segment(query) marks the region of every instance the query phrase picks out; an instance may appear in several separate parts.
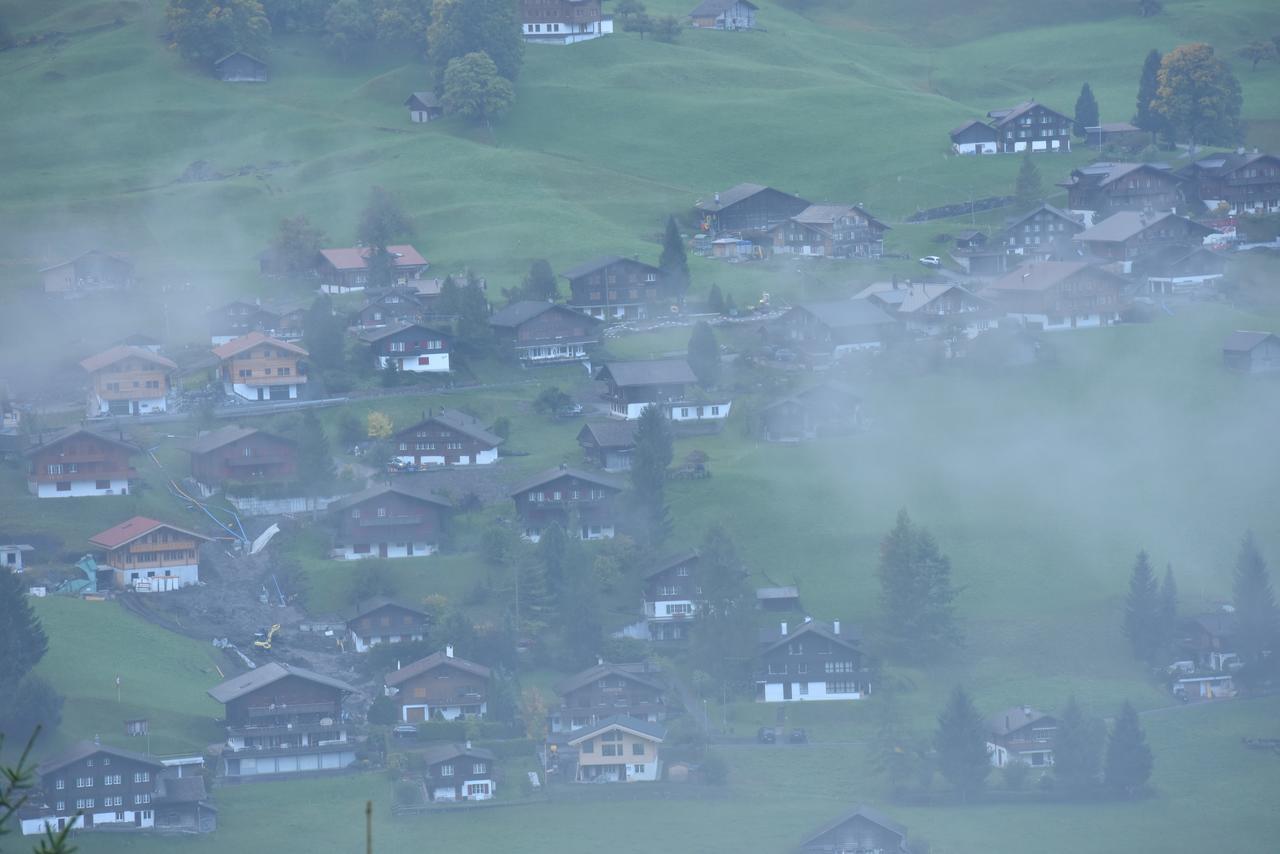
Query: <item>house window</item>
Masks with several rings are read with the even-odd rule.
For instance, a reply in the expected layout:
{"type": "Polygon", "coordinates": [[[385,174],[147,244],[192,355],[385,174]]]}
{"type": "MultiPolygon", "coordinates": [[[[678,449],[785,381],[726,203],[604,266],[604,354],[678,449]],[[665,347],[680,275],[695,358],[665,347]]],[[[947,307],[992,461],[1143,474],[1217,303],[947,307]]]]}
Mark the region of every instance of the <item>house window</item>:
{"type": "Polygon", "coordinates": [[[677,575],[680,577],[687,577],[689,574],[689,569],[686,567],[681,567],[677,569],[677,575]]]}
{"type": "Polygon", "coordinates": [[[120,785],[122,781],[122,776],[118,774],[114,775],[106,775],[103,779],[103,784],[107,786],[116,785],[120,785]]]}
{"type": "Polygon", "coordinates": [[[479,795],[489,795],[489,785],[485,783],[474,783],[467,786],[467,795],[471,797],[479,795]]]}
{"type": "Polygon", "coordinates": [[[602,756],[623,756],[623,745],[619,744],[606,743],[602,745],[602,756]]]}
{"type": "Polygon", "coordinates": [[[487,773],[487,767],[485,763],[481,762],[473,763],[472,773],[476,775],[482,775],[487,773]]]}
{"type": "Polygon", "coordinates": [[[93,787],[93,778],[91,777],[78,777],[76,780],[76,787],[79,788],[93,787]]]}
{"type": "Polygon", "coordinates": [[[643,756],[645,752],[645,745],[641,742],[633,742],[632,747],[632,754],[636,756],[643,756]]]}
{"type": "Polygon", "coordinates": [[[61,778],[58,778],[55,783],[55,788],[58,790],[65,790],[65,779],[61,778]]]}
{"type": "Polygon", "coordinates": [[[57,800],[55,807],[55,811],[60,813],[65,811],[65,806],[66,802],[63,800],[57,800]]]}
{"type": "Polygon", "coordinates": [[[632,767],[632,773],[639,775],[645,773],[646,766],[643,764],[634,764],[632,767]]]}
{"type": "Polygon", "coordinates": [[[93,809],[95,805],[94,799],[91,798],[87,799],[77,799],[76,804],[76,808],[79,810],[93,809]]]}
{"type": "Polygon", "coordinates": [[[144,783],[150,781],[150,772],[143,771],[145,772],[136,772],[134,775],[134,783],[144,783]]]}
{"type": "Polygon", "coordinates": [[[787,664],[770,663],[768,666],[768,675],[787,675],[787,664]]]}
{"type": "Polygon", "coordinates": [[[804,653],[803,642],[799,640],[794,640],[788,643],[788,655],[800,655],[804,653]]]}
{"type": "Polygon", "coordinates": [[[803,663],[798,663],[796,671],[798,675],[803,675],[807,674],[807,664],[803,663]]]}
{"type": "Polygon", "coordinates": [[[48,467],[48,475],[61,475],[63,472],[63,466],[60,464],[49,464],[48,467]]]}
{"type": "Polygon", "coordinates": [[[582,753],[594,753],[594,740],[588,740],[582,744],[581,749],[580,747],[582,753]]]}
{"type": "Polygon", "coordinates": [[[359,519],[361,516],[361,512],[359,508],[356,508],[351,510],[351,519],[359,519]]]}
{"type": "Polygon", "coordinates": [[[385,507],[378,507],[376,513],[377,517],[381,518],[385,518],[387,516],[387,512],[385,507]]]}
{"type": "Polygon", "coordinates": [[[454,775],[454,767],[450,764],[440,765],[440,770],[439,772],[441,777],[449,777],[454,775]]]}
{"type": "Polygon", "coordinates": [[[853,681],[828,681],[826,684],[826,694],[841,694],[854,693],[857,687],[853,681]]]}
{"type": "Polygon", "coordinates": [[[135,794],[134,799],[134,805],[150,804],[151,800],[151,794],[135,794]]]}

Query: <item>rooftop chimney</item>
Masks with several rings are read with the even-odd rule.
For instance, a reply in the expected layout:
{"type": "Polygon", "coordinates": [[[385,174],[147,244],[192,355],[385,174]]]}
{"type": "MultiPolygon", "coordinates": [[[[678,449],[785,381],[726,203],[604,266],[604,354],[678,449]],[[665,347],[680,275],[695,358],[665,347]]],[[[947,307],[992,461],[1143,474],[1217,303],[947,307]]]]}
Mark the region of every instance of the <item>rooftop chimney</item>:
{"type": "Polygon", "coordinates": [[[468,750],[472,749],[472,743],[469,739],[465,741],[465,748],[468,750]]]}
{"type": "Polygon", "coordinates": [[[597,656],[597,665],[599,666],[603,666],[604,662],[604,660],[602,656],[597,656]]]}
{"type": "Polygon", "coordinates": [[[714,195],[714,201],[717,206],[720,202],[720,195],[717,191],[714,195]]]}
{"type": "Polygon", "coordinates": [[[833,620],[832,626],[833,634],[839,635],[841,626],[839,620],[833,620]]]}
{"type": "Polygon", "coordinates": [[[1024,715],[1029,717],[1031,714],[1031,707],[1028,705],[1022,705],[1022,711],[1024,715]]]}
{"type": "Polygon", "coordinates": [[[788,623],[784,621],[780,623],[780,632],[781,636],[785,637],[788,633],[788,623]]]}
{"type": "Polygon", "coordinates": [[[811,622],[812,621],[812,617],[807,615],[804,618],[804,623],[807,624],[811,622]]]}
{"type": "Polygon", "coordinates": [[[445,653],[446,657],[450,658],[454,657],[454,647],[450,644],[445,646],[445,653]]]}
{"type": "Polygon", "coordinates": [[[1005,718],[1005,722],[1004,727],[1006,731],[1009,730],[1010,726],[1010,720],[1008,715],[1006,715],[1005,718]]]}

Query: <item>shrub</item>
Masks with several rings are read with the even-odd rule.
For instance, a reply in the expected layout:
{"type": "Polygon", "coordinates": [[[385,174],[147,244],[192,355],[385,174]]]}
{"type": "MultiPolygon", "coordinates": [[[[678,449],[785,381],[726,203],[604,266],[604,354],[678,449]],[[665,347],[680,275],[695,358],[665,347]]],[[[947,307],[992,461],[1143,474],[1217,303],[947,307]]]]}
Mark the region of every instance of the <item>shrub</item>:
{"type": "Polygon", "coordinates": [[[1022,789],[1026,783],[1031,770],[1028,764],[1015,760],[1008,762],[1002,770],[1002,774],[1005,784],[1010,790],[1017,791],[1022,789]]]}
{"type": "Polygon", "coordinates": [[[723,785],[727,783],[728,777],[728,765],[723,756],[716,752],[708,752],[704,757],[701,766],[703,780],[710,785],[723,785]]]}

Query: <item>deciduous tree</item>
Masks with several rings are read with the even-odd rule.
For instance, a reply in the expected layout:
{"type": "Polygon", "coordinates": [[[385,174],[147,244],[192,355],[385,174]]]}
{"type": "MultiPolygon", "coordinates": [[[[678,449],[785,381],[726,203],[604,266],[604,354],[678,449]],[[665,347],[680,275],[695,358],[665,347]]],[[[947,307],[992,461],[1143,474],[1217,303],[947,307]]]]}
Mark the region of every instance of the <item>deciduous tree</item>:
{"type": "Polygon", "coordinates": [[[1145,786],[1153,769],[1154,761],[1136,712],[1130,703],[1126,701],[1112,727],[1107,744],[1104,774],[1104,784],[1117,793],[1126,796],[1132,795],[1145,786]]]}
{"type": "Polygon", "coordinates": [[[915,527],[904,508],[899,514],[894,528],[882,541],[878,572],[881,588],[884,630],[894,652],[909,660],[926,660],[943,654],[961,643],[961,633],[956,622],[954,601],[959,592],[952,584],[949,559],[939,551],[936,541],[926,529],[915,527]]]}
{"type": "Polygon", "coordinates": [[[957,685],[939,718],[934,741],[939,771],[964,799],[980,790],[992,767],[988,756],[985,726],[971,699],[961,686],[957,685]]]}
{"type": "Polygon", "coordinates": [[[1258,64],[1263,61],[1276,58],[1276,47],[1270,41],[1254,40],[1237,50],[1237,54],[1251,63],[1251,70],[1256,72],[1258,64]]]}
{"type": "Polygon", "coordinates": [[[482,52],[474,52],[449,61],[444,73],[444,88],[442,102],[445,110],[478,122],[486,122],[507,112],[514,103],[514,90],[509,80],[501,76],[492,60],[482,52]]]}
{"type": "Polygon", "coordinates": [[[328,10],[324,17],[325,42],[331,48],[339,52],[344,62],[349,59],[352,51],[373,41],[376,32],[375,21],[371,9],[359,0],[337,0],[328,10]]]}
{"type": "Polygon", "coordinates": [[[667,15],[654,19],[653,24],[653,37],[660,42],[673,43],[678,39],[683,29],[680,19],[673,15],[667,15]]]}
{"type": "Polygon", "coordinates": [[[179,52],[189,61],[208,64],[233,51],[261,52],[271,35],[271,25],[259,0],[168,0],[165,13],[168,32],[179,52]]]}
{"type": "Polygon", "coordinates": [[[705,321],[700,321],[694,326],[687,348],[687,360],[691,369],[697,377],[700,385],[707,389],[713,386],[719,381],[721,366],[721,357],[717,340],[713,330],[705,321]]]}
{"type": "Polygon", "coordinates": [[[1226,64],[1214,54],[1214,49],[1208,44],[1198,43],[1179,46],[1163,57],[1159,73],[1157,94],[1151,106],[1152,110],[1164,117],[1176,133],[1187,141],[1192,148],[1201,143],[1234,144],[1241,137],[1240,116],[1243,100],[1240,84],[1226,64]]]}
{"type": "Polygon", "coordinates": [[[317,257],[326,239],[324,232],[320,228],[313,226],[305,215],[282,218],[272,246],[284,271],[292,276],[309,272],[315,269],[317,257]]]}
{"type": "Polygon", "coordinates": [[[1086,128],[1099,126],[1099,106],[1087,81],[1083,85],[1075,105],[1074,124],[1074,132],[1076,136],[1082,137],[1086,136],[1086,128]]]}
{"type": "Polygon", "coordinates": [[[1132,648],[1134,655],[1142,661],[1152,662],[1162,647],[1162,632],[1161,605],[1157,583],[1146,552],[1141,550],[1137,556],[1131,574],[1125,608],[1123,631],[1132,648]]]}
{"type": "Polygon", "coordinates": [[[1274,650],[1279,622],[1277,618],[1277,606],[1267,567],[1251,531],[1247,532],[1242,541],[1234,571],[1233,600],[1238,627],[1237,634],[1237,649],[1247,664],[1257,664],[1266,650],[1274,650]]]}
{"type": "Polygon", "coordinates": [[[377,440],[389,439],[393,432],[393,425],[391,419],[384,413],[377,411],[370,411],[366,418],[367,437],[377,440]]]}
{"type": "Polygon", "coordinates": [[[448,64],[471,53],[483,53],[491,59],[499,75],[509,81],[516,80],[523,58],[524,43],[521,36],[522,28],[517,0],[434,0],[428,36],[429,54],[438,82],[443,82],[448,64]]]}

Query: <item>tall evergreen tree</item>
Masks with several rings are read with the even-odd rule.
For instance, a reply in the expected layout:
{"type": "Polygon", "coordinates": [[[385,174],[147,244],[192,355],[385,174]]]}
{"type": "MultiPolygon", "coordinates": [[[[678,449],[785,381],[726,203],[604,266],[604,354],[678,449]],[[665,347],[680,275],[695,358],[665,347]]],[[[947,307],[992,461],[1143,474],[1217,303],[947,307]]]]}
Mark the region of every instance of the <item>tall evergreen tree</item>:
{"type": "Polygon", "coordinates": [[[1099,720],[1088,717],[1072,696],[1060,715],[1054,746],[1053,774],[1067,790],[1075,794],[1083,793],[1097,786],[1100,781],[1102,753],[1106,737],[1105,726],[1099,720]]]}
{"type": "Polygon", "coordinates": [[[1112,727],[1107,744],[1104,774],[1104,782],[1106,786],[1123,795],[1132,795],[1141,789],[1149,779],[1154,763],[1153,755],[1147,743],[1136,712],[1130,703],[1126,701],[1112,727]]]}
{"type": "Polygon", "coordinates": [[[698,667],[720,681],[722,685],[737,689],[745,684],[749,675],[749,657],[742,651],[755,648],[755,620],[752,597],[746,574],[731,537],[718,524],[707,531],[700,546],[697,573],[701,593],[692,633],[691,650],[698,667]]]}
{"type": "Polygon", "coordinates": [[[674,293],[682,294],[687,290],[690,280],[685,246],[674,217],[669,215],[666,223],[661,254],[658,267],[666,274],[668,285],[674,293]]]}
{"type": "Polygon", "coordinates": [[[925,660],[943,654],[961,642],[961,633],[955,619],[954,599],[960,592],[951,584],[949,559],[939,551],[936,541],[926,529],[914,526],[904,508],[899,514],[894,529],[882,540],[880,562],[878,567],[885,632],[894,651],[909,660],[925,660]]]}
{"type": "Polygon", "coordinates": [[[368,284],[372,286],[388,286],[394,281],[395,260],[388,247],[397,241],[410,238],[414,232],[413,221],[393,194],[379,186],[373,186],[357,227],[358,237],[368,251],[368,284]]]}
{"type": "Polygon", "coordinates": [[[1083,85],[1075,105],[1074,124],[1074,132],[1076,136],[1082,137],[1086,136],[1086,128],[1099,126],[1099,107],[1090,86],[1086,81],[1083,85]]]}
{"type": "Polygon", "coordinates": [[[971,699],[961,686],[957,685],[939,718],[934,740],[939,770],[947,781],[966,799],[981,788],[992,767],[987,750],[986,728],[971,699]]]}
{"type": "Polygon", "coordinates": [[[1015,184],[1015,203],[1022,208],[1030,208],[1042,201],[1043,197],[1041,177],[1038,168],[1032,159],[1031,149],[1028,148],[1022,160],[1015,184]]]}
{"type": "MultiPolygon", "coordinates": [[[[27,596],[23,576],[4,569],[0,571],[0,650],[4,651],[0,658],[0,697],[11,697],[22,679],[31,671],[47,652],[48,640],[41,624],[31,607],[27,596]]],[[[0,713],[4,712],[3,703],[0,703],[0,713]]]]}
{"type": "Polygon", "coordinates": [[[708,296],[707,305],[708,311],[718,314],[725,314],[725,308],[724,298],[721,290],[718,285],[713,283],[709,291],[708,296]]]}
{"type": "Polygon", "coordinates": [[[1168,127],[1162,115],[1152,110],[1152,103],[1156,98],[1159,86],[1158,76],[1163,56],[1158,50],[1152,49],[1145,58],[1139,82],[1135,114],[1132,123],[1136,127],[1154,134],[1164,131],[1168,127]]]}
{"type": "Polygon", "coordinates": [[[1267,567],[1251,531],[1245,533],[1238,555],[1234,574],[1233,601],[1237,623],[1237,647],[1247,665],[1259,663],[1265,650],[1273,650],[1280,622],[1277,618],[1277,606],[1267,567]]]}
{"type": "Polygon", "coordinates": [[[1162,648],[1162,634],[1161,605],[1158,587],[1147,553],[1143,550],[1139,552],[1132,570],[1126,602],[1123,629],[1125,636],[1130,642],[1134,655],[1142,661],[1153,661],[1162,648]]]}
{"type": "Polygon", "coordinates": [[[660,544],[666,537],[668,524],[665,497],[666,472],[673,458],[674,450],[671,429],[659,406],[651,404],[643,410],[637,424],[631,471],[631,479],[637,503],[642,516],[645,544],[652,548],[660,544]]]}
{"type": "Polygon", "coordinates": [[[334,313],[331,298],[325,293],[316,298],[303,317],[303,340],[309,355],[309,359],[314,366],[323,370],[330,370],[342,367],[344,360],[344,332],[341,322],[334,313]]]}
{"type": "Polygon", "coordinates": [[[690,337],[687,349],[687,359],[690,367],[698,379],[700,385],[706,388],[714,387],[720,378],[721,357],[717,340],[713,330],[705,321],[699,321],[694,327],[690,337]]]}
{"type": "Polygon", "coordinates": [[[330,449],[330,444],[322,424],[313,409],[307,409],[301,420],[301,428],[296,438],[299,481],[306,495],[314,500],[329,493],[336,479],[335,465],[330,449]]]}
{"type": "Polygon", "coordinates": [[[598,577],[581,540],[567,539],[563,559],[561,590],[557,600],[559,608],[559,626],[565,653],[563,662],[568,669],[577,669],[591,664],[600,653],[604,640],[604,627],[600,617],[600,594],[598,577]]]}
{"type": "Polygon", "coordinates": [[[548,261],[543,258],[533,261],[528,272],[521,283],[521,299],[541,301],[554,301],[558,294],[558,290],[556,277],[548,261]]]}
{"type": "Polygon", "coordinates": [[[1159,593],[1159,609],[1161,652],[1167,653],[1171,651],[1177,638],[1178,620],[1178,593],[1175,579],[1172,570],[1171,564],[1167,564],[1166,571],[1162,581],[1159,593]]]}
{"type": "Polygon", "coordinates": [[[562,525],[553,522],[542,531],[536,549],[538,558],[549,594],[554,598],[563,591],[569,545],[569,539],[562,525]]]}
{"type": "Polygon", "coordinates": [[[434,0],[428,35],[428,51],[438,85],[443,82],[445,70],[450,61],[475,52],[485,53],[494,63],[498,74],[510,81],[515,81],[523,60],[524,43],[521,35],[522,29],[517,0],[434,0]]]}

